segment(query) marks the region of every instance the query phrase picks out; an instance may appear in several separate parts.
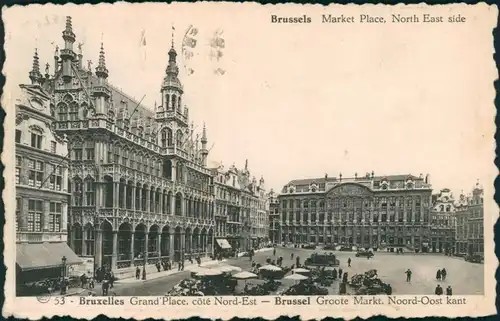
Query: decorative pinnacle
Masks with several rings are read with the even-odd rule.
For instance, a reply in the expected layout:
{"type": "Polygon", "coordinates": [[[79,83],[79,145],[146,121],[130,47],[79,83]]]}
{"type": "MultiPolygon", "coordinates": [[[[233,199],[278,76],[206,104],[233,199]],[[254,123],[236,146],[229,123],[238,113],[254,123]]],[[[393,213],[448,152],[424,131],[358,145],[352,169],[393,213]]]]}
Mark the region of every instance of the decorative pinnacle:
{"type": "Polygon", "coordinates": [[[103,46],[103,44],[101,41],[101,46],[99,56],[99,60],[98,65],[96,68],[96,75],[99,77],[107,78],[108,74],[108,71],[106,67],[105,58],[105,54],[103,46]]]}
{"type": "Polygon", "coordinates": [[[72,29],[72,20],[71,16],[67,16],[66,19],[66,26],[64,31],[63,32],[63,39],[72,43],[75,41],[75,35],[72,29]]]}
{"type": "Polygon", "coordinates": [[[204,122],[203,127],[201,141],[203,143],[207,143],[207,140],[206,127],[204,122]]]}
{"type": "Polygon", "coordinates": [[[33,84],[35,84],[39,83],[40,79],[42,76],[40,72],[40,68],[39,59],[38,55],[37,48],[35,48],[35,52],[33,58],[33,62],[32,69],[29,73],[29,76],[33,84]]]}

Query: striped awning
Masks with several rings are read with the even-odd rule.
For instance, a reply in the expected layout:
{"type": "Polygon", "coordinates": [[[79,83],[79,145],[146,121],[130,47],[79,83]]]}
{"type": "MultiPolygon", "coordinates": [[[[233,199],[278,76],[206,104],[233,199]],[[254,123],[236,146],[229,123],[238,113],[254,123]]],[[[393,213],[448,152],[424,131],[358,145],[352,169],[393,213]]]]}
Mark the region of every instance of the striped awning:
{"type": "Polygon", "coordinates": [[[16,244],[16,262],[20,269],[25,271],[48,268],[61,267],[62,265],[62,257],[66,257],[66,265],[74,265],[83,263],[82,259],[80,259],[66,243],[22,243],[20,244],[16,244]]]}
{"type": "Polygon", "coordinates": [[[230,249],[232,248],[228,241],[225,239],[216,239],[217,244],[223,249],[230,249]]]}

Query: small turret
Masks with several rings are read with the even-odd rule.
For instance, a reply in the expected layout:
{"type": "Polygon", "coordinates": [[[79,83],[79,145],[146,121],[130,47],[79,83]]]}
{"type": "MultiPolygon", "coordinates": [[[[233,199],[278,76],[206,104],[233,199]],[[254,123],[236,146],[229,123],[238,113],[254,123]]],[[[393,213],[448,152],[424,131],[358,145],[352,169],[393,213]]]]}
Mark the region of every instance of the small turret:
{"type": "Polygon", "coordinates": [[[62,75],[65,81],[69,82],[73,75],[72,68],[72,64],[76,59],[76,55],[73,50],[73,45],[75,41],[76,37],[72,29],[72,21],[70,16],[66,16],[66,25],[65,29],[62,34],[65,45],[61,52],[60,56],[62,61],[62,75]]]}
{"type": "Polygon", "coordinates": [[[200,149],[201,159],[204,166],[207,166],[207,160],[209,152],[207,148],[207,144],[208,140],[207,138],[206,127],[204,123],[203,127],[201,141],[201,151],[200,149]]]}
{"type": "Polygon", "coordinates": [[[102,83],[100,84],[104,84],[105,80],[106,79],[107,79],[109,74],[107,69],[106,66],[105,58],[105,54],[103,46],[102,42],[101,45],[99,55],[99,60],[97,68],[96,66],[96,70],[95,75],[99,78],[100,82],[102,78],[102,83]]]}
{"type": "Polygon", "coordinates": [[[35,49],[35,52],[33,58],[32,70],[29,73],[29,78],[30,78],[33,85],[41,85],[42,81],[42,75],[40,71],[40,67],[38,53],[37,49],[35,49]]]}

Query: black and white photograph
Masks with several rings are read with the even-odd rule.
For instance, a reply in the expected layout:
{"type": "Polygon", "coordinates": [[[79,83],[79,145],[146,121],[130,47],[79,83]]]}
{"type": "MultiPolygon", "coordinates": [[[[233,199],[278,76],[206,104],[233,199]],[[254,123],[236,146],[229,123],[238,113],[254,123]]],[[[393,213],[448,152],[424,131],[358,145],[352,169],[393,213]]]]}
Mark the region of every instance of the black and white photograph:
{"type": "MultiPolygon", "coordinates": [[[[35,299],[37,308],[57,308],[55,315],[85,307],[107,314],[100,301],[126,302],[116,316],[131,317],[126,311],[146,307],[144,319],[177,305],[196,315],[198,301],[214,315],[233,299],[233,317],[243,310],[293,309],[293,305],[321,307],[325,311],[342,301],[370,316],[382,301],[387,306],[400,304],[399,296],[440,301],[443,307],[414,304],[415,314],[426,315],[425,309],[463,310],[462,315],[475,315],[465,298],[494,302],[493,225],[500,211],[494,201],[494,95],[493,81],[497,76],[494,63],[491,31],[495,24],[496,7],[481,6],[440,8],[428,6],[371,7],[341,6],[324,7],[247,5],[242,11],[239,4],[122,4],[12,7],[4,11],[7,82],[2,100],[7,112],[5,146],[15,153],[5,153],[7,228],[3,241],[8,242],[11,300],[35,299]]],[[[31,308],[17,305],[10,312],[31,308]]]]}

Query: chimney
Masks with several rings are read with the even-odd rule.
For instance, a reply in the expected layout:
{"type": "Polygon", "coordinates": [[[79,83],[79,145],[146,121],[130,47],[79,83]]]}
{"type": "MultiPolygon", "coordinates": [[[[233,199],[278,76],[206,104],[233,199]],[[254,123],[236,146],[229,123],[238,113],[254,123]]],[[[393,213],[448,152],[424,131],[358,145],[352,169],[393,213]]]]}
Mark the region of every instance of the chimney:
{"type": "Polygon", "coordinates": [[[339,173],[339,177],[341,183],[342,180],[342,173],[339,173]]]}
{"type": "Polygon", "coordinates": [[[329,179],[328,178],[328,174],[326,172],[325,174],[325,180],[329,179]]]}
{"type": "Polygon", "coordinates": [[[372,169],[371,176],[372,180],[374,177],[374,172],[372,169]]]}

